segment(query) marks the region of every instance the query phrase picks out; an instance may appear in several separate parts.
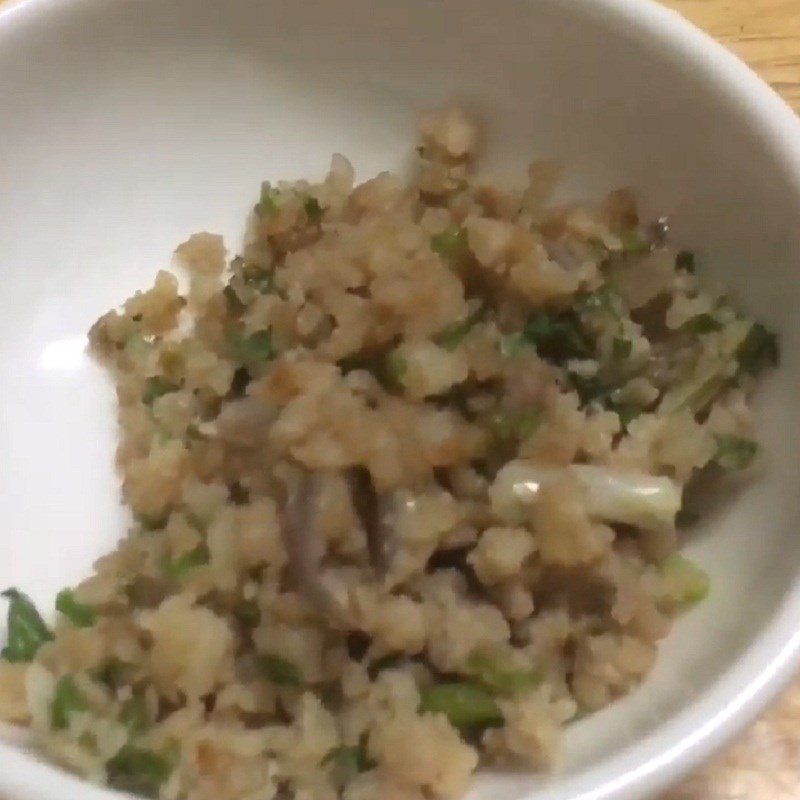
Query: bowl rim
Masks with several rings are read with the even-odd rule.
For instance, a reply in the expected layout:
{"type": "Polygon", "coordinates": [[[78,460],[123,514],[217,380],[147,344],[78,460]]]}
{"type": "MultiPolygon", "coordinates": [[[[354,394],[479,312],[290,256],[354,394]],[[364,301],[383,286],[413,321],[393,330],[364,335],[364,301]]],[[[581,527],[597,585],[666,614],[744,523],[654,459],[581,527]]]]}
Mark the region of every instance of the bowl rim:
{"type": "MultiPolygon", "coordinates": [[[[570,778],[558,779],[532,794],[539,800],[632,800],[664,790],[717,751],[756,716],[790,682],[800,664],[800,630],[795,622],[800,615],[800,580],[786,594],[771,620],[737,660],[709,689],[649,735],[570,778]]],[[[732,52],[674,10],[651,0],[518,0],[525,3],[542,2],[565,9],[565,13],[600,19],[603,25],[623,28],[631,36],[696,70],[710,87],[733,107],[745,125],[755,132],[772,158],[784,168],[787,180],[800,199],[800,119],[775,91],[732,52]]],[[[87,782],[43,761],[18,746],[0,742],[0,790],[12,800],[55,800],[72,795],[89,800],[106,800],[120,793],[87,782]]],[[[119,0],[8,0],[0,12],[0,40],[20,23],[45,21],[49,9],[114,2],[119,0]]]]}

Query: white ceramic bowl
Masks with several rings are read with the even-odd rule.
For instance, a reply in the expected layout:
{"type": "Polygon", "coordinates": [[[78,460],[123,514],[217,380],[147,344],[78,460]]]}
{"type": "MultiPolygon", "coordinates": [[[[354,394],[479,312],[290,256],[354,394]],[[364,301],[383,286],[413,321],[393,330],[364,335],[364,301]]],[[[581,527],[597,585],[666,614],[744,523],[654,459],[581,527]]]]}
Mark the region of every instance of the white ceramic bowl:
{"type": "MultiPolygon", "coordinates": [[[[677,624],[648,683],[626,700],[569,728],[564,768],[557,776],[481,775],[470,797],[504,800],[623,800],[658,791],[701,760],[758,712],[798,665],[800,605],[800,479],[795,395],[800,369],[800,123],[777,97],[736,59],[678,17],[644,0],[406,0],[402,2],[262,0],[27,0],[0,11],[0,276],[0,586],[19,585],[47,608],[59,588],[78,580],[124,528],[113,465],[113,392],[83,353],[84,335],[92,320],[167,266],[173,245],[198,229],[223,232],[236,248],[242,220],[262,178],[320,176],[333,150],[351,155],[362,176],[399,163],[413,140],[413,110],[456,95],[480,112],[489,125],[487,170],[497,177],[519,175],[531,156],[556,156],[571,166],[568,192],[592,195],[624,183],[638,187],[647,211],[669,213],[678,242],[697,249],[706,273],[729,287],[746,307],[782,332],[783,363],[757,401],[769,464],[764,478],[714,508],[686,547],[713,574],[712,598],[677,624]]],[[[0,744],[0,795],[8,800],[102,800],[112,793],[83,784],[10,744],[0,744]]]]}

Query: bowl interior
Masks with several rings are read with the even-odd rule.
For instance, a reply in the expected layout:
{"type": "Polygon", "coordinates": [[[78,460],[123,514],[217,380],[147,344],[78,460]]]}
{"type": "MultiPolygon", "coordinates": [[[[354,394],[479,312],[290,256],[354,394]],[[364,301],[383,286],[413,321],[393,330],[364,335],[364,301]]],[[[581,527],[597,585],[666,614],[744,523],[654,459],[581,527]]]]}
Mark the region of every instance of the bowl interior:
{"type": "MultiPolygon", "coordinates": [[[[688,538],[687,548],[713,575],[711,599],[679,622],[664,644],[654,675],[632,696],[569,728],[563,770],[553,778],[482,775],[472,796],[516,799],[538,787],[541,799],[584,797],[602,783],[612,795],[628,776],[733,703],[789,639],[784,621],[800,566],[796,417],[792,400],[800,371],[797,308],[800,303],[800,183],[746,101],[715,70],[703,71],[697,41],[683,50],[603,9],[604,2],[412,2],[375,4],[367,0],[335,0],[311,5],[290,0],[185,0],[34,2],[13,7],[0,18],[0,354],[0,522],[0,587],[18,585],[49,609],[57,590],[85,576],[91,562],[126,529],[113,467],[115,401],[110,386],[83,352],[86,330],[100,314],[149,282],[180,240],[201,229],[224,233],[232,252],[240,242],[242,220],[263,179],[320,176],[334,150],[350,156],[361,177],[401,165],[413,143],[415,110],[456,96],[486,121],[486,175],[519,183],[533,157],[559,157],[569,168],[564,194],[590,197],[624,184],[638,188],[646,214],[668,213],[676,241],[697,250],[703,272],[781,333],[783,361],[756,401],[767,463],[764,473],[737,495],[710,502],[708,517],[688,538]]],[[[27,799],[52,797],[41,772],[28,785],[27,799]]],[[[0,790],[23,785],[0,775],[0,790]]]]}

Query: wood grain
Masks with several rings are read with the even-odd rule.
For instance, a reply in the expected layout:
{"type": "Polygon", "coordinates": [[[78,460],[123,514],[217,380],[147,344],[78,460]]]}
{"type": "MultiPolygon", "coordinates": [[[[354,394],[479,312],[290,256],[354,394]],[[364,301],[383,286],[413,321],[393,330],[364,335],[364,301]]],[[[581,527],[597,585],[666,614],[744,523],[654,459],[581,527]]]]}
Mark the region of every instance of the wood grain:
{"type": "Polygon", "coordinates": [[[734,51],[777,90],[796,110],[800,112],[800,0],[664,0],[665,4],[675,9],[720,40],[734,51]]]}

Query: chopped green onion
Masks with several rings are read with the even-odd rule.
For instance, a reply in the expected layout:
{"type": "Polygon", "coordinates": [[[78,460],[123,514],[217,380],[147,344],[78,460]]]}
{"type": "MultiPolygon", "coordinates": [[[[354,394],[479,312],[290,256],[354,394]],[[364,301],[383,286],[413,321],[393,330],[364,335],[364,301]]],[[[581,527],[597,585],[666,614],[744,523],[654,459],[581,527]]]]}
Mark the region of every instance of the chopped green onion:
{"type": "Polygon", "coordinates": [[[537,407],[521,411],[513,411],[501,408],[495,409],[488,417],[487,422],[488,426],[495,438],[502,442],[525,441],[533,435],[541,424],[543,416],[541,409],[537,407]]]}
{"type": "Polygon", "coordinates": [[[452,351],[456,349],[479,320],[483,312],[483,308],[479,308],[462,320],[453,323],[447,326],[438,333],[434,338],[435,343],[447,350],[452,351]]]}
{"type": "Polygon", "coordinates": [[[256,212],[260,215],[273,214],[277,212],[280,206],[280,197],[278,188],[272,188],[270,182],[266,181],[261,184],[260,198],[259,202],[256,206],[256,212]]]}
{"type": "Polygon", "coordinates": [[[708,313],[702,313],[690,319],[681,326],[680,330],[684,332],[696,335],[700,335],[718,331],[722,329],[723,325],[714,317],[708,313]]]}
{"type": "Polygon", "coordinates": [[[701,413],[733,379],[731,372],[731,360],[735,358],[739,370],[754,375],[767,366],[777,366],[779,358],[779,350],[776,336],[759,323],[750,323],[744,320],[737,319],[727,325],[722,337],[727,351],[712,363],[701,362],[687,381],[672,389],[665,395],[658,409],[663,413],[670,413],[687,407],[695,413],[701,413]]]}
{"type": "Polygon", "coordinates": [[[238,621],[244,626],[248,628],[254,628],[259,625],[261,618],[261,613],[258,604],[252,600],[243,600],[234,608],[234,613],[238,621]]]}
{"type": "Polygon", "coordinates": [[[693,372],[686,380],[670,389],[663,397],[658,407],[661,414],[669,414],[684,409],[688,409],[697,414],[705,410],[733,379],[731,362],[743,348],[750,330],[754,327],[744,320],[736,320],[728,324],[722,339],[725,345],[725,352],[711,360],[701,360],[696,366],[693,372]]]}
{"type": "Polygon", "coordinates": [[[510,335],[502,337],[500,343],[499,347],[501,355],[505,358],[512,358],[518,355],[524,348],[527,344],[523,336],[521,334],[517,335],[510,335]]]}
{"type": "Polygon", "coordinates": [[[453,726],[461,730],[502,726],[503,716],[495,700],[487,689],[477,683],[469,682],[439,683],[421,691],[420,711],[430,713],[443,713],[453,726]]]}
{"type": "Polygon", "coordinates": [[[291,662],[278,656],[272,655],[267,655],[262,660],[262,666],[267,677],[274,683],[280,685],[299,686],[302,681],[302,676],[298,667],[291,662]]]}
{"type": "Polygon", "coordinates": [[[391,670],[400,667],[404,662],[404,657],[397,653],[392,653],[377,659],[370,664],[370,672],[376,674],[384,670],[391,670]]]}
{"type": "Polygon", "coordinates": [[[81,603],[76,599],[73,591],[69,589],[64,589],[57,595],[55,609],[66,617],[77,627],[90,627],[95,623],[97,615],[93,608],[86,604],[81,603]]]}
{"type": "Polygon", "coordinates": [[[308,196],[304,202],[304,208],[309,222],[314,223],[318,222],[322,218],[324,211],[316,197],[308,196]]]}
{"type": "Polygon", "coordinates": [[[116,689],[123,685],[126,681],[127,676],[132,667],[132,665],[115,658],[111,658],[89,674],[96,680],[112,689],[116,689]]]}
{"type": "Polygon", "coordinates": [[[164,565],[164,571],[167,576],[173,579],[179,579],[183,577],[192,570],[205,565],[209,563],[209,552],[206,544],[201,544],[173,560],[168,560],[164,565]]]}
{"type": "Polygon", "coordinates": [[[27,662],[32,660],[42,644],[53,639],[52,634],[30,599],[18,590],[11,588],[0,594],[10,600],[7,619],[8,643],[0,653],[0,657],[10,662],[27,662]]]}
{"type": "Polygon", "coordinates": [[[150,750],[126,744],[106,764],[108,783],[114,788],[151,797],[156,797],[162,784],[167,780],[176,766],[175,759],[166,755],[162,755],[150,750]]]}
{"type": "Polygon", "coordinates": [[[726,470],[740,470],[749,466],[756,454],[758,447],[757,443],[751,440],[734,435],[716,435],[717,449],[713,460],[726,470]]]}
{"type": "Polygon", "coordinates": [[[623,428],[627,428],[628,423],[641,414],[643,409],[636,404],[620,402],[614,399],[614,388],[609,386],[596,376],[583,376],[577,373],[567,373],[572,388],[577,392],[582,407],[595,403],[600,405],[607,410],[617,413],[623,428]]]}
{"type": "Polygon", "coordinates": [[[394,350],[386,356],[383,362],[383,367],[382,371],[384,379],[390,386],[397,387],[402,386],[404,376],[408,367],[407,361],[394,350]]]}
{"type": "Polygon", "coordinates": [[[573,312],[554,313],[540,310],[530,314],[523,331],[523,339],[533,345],[542,357],[559,362],[572,358],[584,358],[592,355],[593,347],[577,316],[573,312]]]}
{"type": "Polygon", "coordinates": [[[463,227],[452,225],[441,232],[432,236],[430,240],[430,247],[436,253],[443,256],[450,256],[464,250],[467,246],[467,232],[463,227]]]}
{"type": "Polygon", "coordinates": [[[570,383],[577,393],[580,399],[582,407],[594,402],[600,402],[604,400],[609,396],[611,389],[602,381],[596,376],[584,376],[573,372],[569,372],[568,376],[570,383]]]}
{"type": "Polygon", "coordinates": [[[632,420],[641,415],[643,409],[633,404],[627,403],[616,403],[608,410],[612,410],[618,415],[621,425],[624,430],[627,430],[628,426],[632,420]]]}
{"type": "Polygon", "coordinates": [[[76,686],[71,676],[64,676],[57,682],[51,709],[51,722],[53,730],[63,730],[69,727],[69,718],[73,713],[85,711],[89,708],[85,699],[76,686]]]}
{"type": "Polygon", "coordinates": [[[631,229],[620,231],[617,235],[622,245],[623,252],[628,253],[643,253],[649,251],[651,248],[650,244],[642,234],[636,230],[631,229]]]}
{"type": "Polygon", "coordinates": [[[667,589],[672,597],[682,605],[692,605],[706,599],[710,590],[710,580],[708,574],[702,569],[686,558],[679,554],[675,553],[666,558],[661,565],[661,572],[667,584],[667,589]]]}
{"type": "Polygon", "coordinates": [[[142,402],[147,405],[151,405],[159,398],[178,389],[176,385],[161,376],[152,376],[145,379],[142,395],[142,402]]]}
{"type": "Polygon", "coordinates": [[[694,274],[696,267],[695,255],[692,251],[683,250],[676,254],[675,265],[677,269],[681,269],[690,274],[694,274]]]}
{"type": "Polygon", "coordinates": [[[540,671],[535,669],[519,669],[503,663],[499,656],[492,656],[485,653],[475,652],[468,658],[468,667],[470,671],[477,680],[489,689],[500,694],[512,694],[536,687],[542,682],[542,676],[540,671]]]}
{"type": "Polygon", "coordinates": [[[272,338],[272,333],[268,330],[259,330],[245,337],[235,338],[233,342],[234,354],[237,359],[243,362],[252,362],[267,361],[273,359],[277,354],[272,338]]]}
{"type": "Polygon", "coordinates": [[[353,774],[366,771],[374,767],[375,763],[368,755],[366,747],[366,740],[357,745],[342,745],[333,749],[327,753],[322,762],[323,765],[334,763],[349,774],[353,774]]]}
{"type": "Polygon", "coordinates": [[[131,735],[136,736],[146,731],[151,726],[151,721],[144,696],[141,694],[135,694],[123,703],[120,710],[120,721],[128,730],[131,735]]]}
{"type": "Polygon", "coordinates": [[[562,469],[543,467],[524,460],[510,461],[500,469],[489,492],[493,509],[500,518],[520,523],[526,518],[527,508],[534,503],[543,484],[570,475],[583,487],[586,509],[589,516],[606,522],[621,523],[650,530],[670,529],[674,526],[675,516],[681,505],[681,486],[670,478],[626,471],[597,465],[574,464],[562,469]]]}
{"type": "Polygon", "coordinates": [[[626,360],[630,357],[632,350],[633,343],[630,339],[626,339],[617,335],[613,340],[612,345],[612,358],[618,361],[626,360]]]}
{"type": "Polygon", "coordinates": [[[736,352],[736,356],[742,370],[752,375],[758,374],[764,367],[777,366],[779,361],[779,349],[777,336],[768,330],[760,323],[754,323],[736,352]]]}
{"type": "Polygon", "coordinates": [[[591,312],[603,311],[618,319],[622,316],[622,298],[610,283],[606,282],[599,289],[594,292],[580,296],[577,301],[577,306],[580,311],[591,312]]]}

